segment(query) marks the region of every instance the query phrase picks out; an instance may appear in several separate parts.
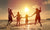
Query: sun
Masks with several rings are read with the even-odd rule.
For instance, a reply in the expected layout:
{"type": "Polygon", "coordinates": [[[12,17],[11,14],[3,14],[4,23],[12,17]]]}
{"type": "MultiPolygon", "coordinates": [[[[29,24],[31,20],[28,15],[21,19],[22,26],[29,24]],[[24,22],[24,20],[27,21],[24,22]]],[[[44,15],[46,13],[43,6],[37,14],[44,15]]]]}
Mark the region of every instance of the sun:
{"type": "Polygon", "coordinates": [[[27,8],[25,8],[25,12],[28,12],[30,10],[27,8]]]}

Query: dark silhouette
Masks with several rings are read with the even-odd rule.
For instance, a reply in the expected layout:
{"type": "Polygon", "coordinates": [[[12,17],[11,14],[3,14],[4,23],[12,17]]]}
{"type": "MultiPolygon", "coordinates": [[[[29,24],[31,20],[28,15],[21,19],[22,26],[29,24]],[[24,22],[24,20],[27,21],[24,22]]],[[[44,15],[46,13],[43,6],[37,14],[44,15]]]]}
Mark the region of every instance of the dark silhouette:
{"type": "Polygon", "coordinates": [[[32,16],[28,16],[26,13],[25,17],[22,18],[25,18],[25,24],[28,24],[28,17],[30,17],[32,16]]]}
{"type": "Polygon", "coordinates": [[[9,24],[10,26],[10,24],[13,20],[12,21],[12,16],[14,16],[11,9],[9,7],[8,9],[8,22],[7,26],[9,24]]]}
{"type": "Polygon", "coordinates": [[[16,17],[15,15],[17,22],[17,26],[19,24],[20,26],[20,22],[21,16],[18,11],[16,17]]]}
{"type": "Polygon", "coordinates": [[[32,15],[36,14],[35,23],[36,25],[37,21],[37,19],[40,24],[41,27],[42,25],[40,21],[41,21],[40,14],[41,10],[41,6],[39,11],[38,7],[37,9],[36,7],[36,12],[32,15]]]}
{"type": "Polygon", "coordinates": [[[28,24],[28,15],[26,15],[25,18],[25,20],[26,18],[25,23],[28,24]]]}

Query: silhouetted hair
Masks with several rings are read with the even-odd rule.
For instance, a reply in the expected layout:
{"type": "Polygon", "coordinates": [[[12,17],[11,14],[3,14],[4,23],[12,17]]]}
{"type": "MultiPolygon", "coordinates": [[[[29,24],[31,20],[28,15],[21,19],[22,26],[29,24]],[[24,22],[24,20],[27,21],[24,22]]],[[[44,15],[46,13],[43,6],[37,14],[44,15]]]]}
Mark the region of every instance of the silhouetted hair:
{"type": "Polygon", "coordinates": [[[16,13],[19,14],[19,12],[16,13]]]}
{"type": "Polygon", "coordinates": [[[38,10],[38,8],[35,9],[38,10]]]}

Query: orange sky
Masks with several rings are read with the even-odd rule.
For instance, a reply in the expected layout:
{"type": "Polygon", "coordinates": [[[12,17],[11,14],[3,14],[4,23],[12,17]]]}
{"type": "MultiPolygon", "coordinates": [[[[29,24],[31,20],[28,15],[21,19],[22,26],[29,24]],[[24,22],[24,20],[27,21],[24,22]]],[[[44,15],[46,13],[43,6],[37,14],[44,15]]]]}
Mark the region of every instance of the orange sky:
{"type": "MultiPolygon", "coordinates": [[[[50,1],[48,0],[48,2],[47,1],[45,0],[8,0],[8,3],[6,4],[7,1],[5,0],[6,2],[5,3],[1,1],[1,2],[5,4],[1,4],[0,2],[1,6],[2,5],[0,8],[0,19],[8,19],[8,11],[7,10],[9,9],[6,9],[9,7],[10,8],[12,9],[14,15],[16,15],[18,11],[20,12],[21,16],[25,16],[25,14],[26,14],[24,10],[25,10],[26,7],[30,10],[27,12],[30,17],[33,13],[34,13],[36,8],[40,9],[38,8],[41,6],[42,7],[41,18],[43,19],[50,18],[50,8],[49,4],[50,6],[50,1]],[[5,5],[5,7],[3,6],[4,5],[5,5]],[[47,2],[48,4],[47,6],[47,2]],[[7,6],[8,4],[8,6],[7,8],[7,6]]],[[[35,15],[29,18],[30,19],[35,19],[35,15]]]]}

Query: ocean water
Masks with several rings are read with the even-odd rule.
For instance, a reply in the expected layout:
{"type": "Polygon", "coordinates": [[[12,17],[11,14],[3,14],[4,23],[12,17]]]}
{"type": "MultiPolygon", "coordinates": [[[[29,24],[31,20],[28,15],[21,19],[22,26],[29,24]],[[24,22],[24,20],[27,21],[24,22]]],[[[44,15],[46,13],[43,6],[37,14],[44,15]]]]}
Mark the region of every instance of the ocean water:
{"type": "MultiPolygon", "coordinates": [[[[41,20],[42,24],[42,26],[41,28],[38,22],[35,26],[34,24],[28,25],[19,26],[15,26],[16,22],[14,20],[11,24],[11,25],[6,26],[8,22],[8,20],[0,20],[0,30],[50,30],[50,20],[41,20]]],[[[34,23],[34,20],[29,20],[29,23],[34,23]]],[[[25,23],[22,19],[20,23],[22,24],[26,24],[25,23]]]]}

